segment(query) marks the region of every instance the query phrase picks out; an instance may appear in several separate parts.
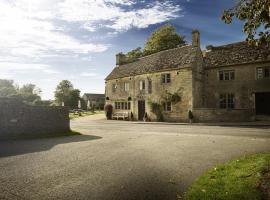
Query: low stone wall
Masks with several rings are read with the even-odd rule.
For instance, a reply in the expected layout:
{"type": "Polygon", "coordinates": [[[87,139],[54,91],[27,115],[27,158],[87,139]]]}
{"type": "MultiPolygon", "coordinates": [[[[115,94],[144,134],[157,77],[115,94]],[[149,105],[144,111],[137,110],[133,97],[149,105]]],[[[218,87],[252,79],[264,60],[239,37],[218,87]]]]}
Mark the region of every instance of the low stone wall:
{"type": "Polygon", "coordinates": [[[0,138],[13,138],[17,136],[27,137],[29,136],[38,137],[43,135],[50,136],[56,135],[61,135],[66,133],[70,130],[70,126],[69,113],[68,108],[64,107],[58,107],[36,106],[29,106],[16,101],[4,100],[0,100],[0,138]]]}
{"type": "Polygon", "coordinates": [[[195,122],[234,122],[253,121],[254,119],[253,114],[250,110],[244,109],[235,109],[229,110],[223,109],[219,109],[199,108],[195,108],[197,109],[193,109],[194,121],[195,122]]]}

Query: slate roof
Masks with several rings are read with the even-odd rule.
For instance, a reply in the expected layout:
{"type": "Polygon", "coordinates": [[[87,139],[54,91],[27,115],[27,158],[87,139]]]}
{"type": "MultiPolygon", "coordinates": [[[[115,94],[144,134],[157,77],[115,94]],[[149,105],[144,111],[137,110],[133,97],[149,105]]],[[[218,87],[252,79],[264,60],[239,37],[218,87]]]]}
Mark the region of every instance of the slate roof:
{"type": "Polygon", "coordinates": [[[105,94],[98,94],[90,93],[86,93],[82,96],[86,96],[88,98],[96,98],[94,99],[101,98],[105,98],[105,94]]]}
{"type": "Polygon", "coordinates": [[[137,61],[131,63],[125,64],[119,66],[114,68],[111,73],[107,76],[105,80],[107,80],[137,75],[154,72],[172,69],[182,68],[184,64],[192,63],[196,61],[196,56],[199,48],[198,47],[194,47],[190,45],[185,46],[172,49],[163,51],[147,56],[141,58],[137,61]]]}
{"type": "Polygon", "coordinates": [[[270,60],[270,47],[265,46],[255,47],[249,46],[247,42],[240,42],[236,43],[230,44],[224,46],[212,47],[211,50],[207,51],[206,52],[204,59],[205,65],[206,68],[217,67],[221,66],[234,65],[246,63],[250,63],[260,61],[270,60]]]}

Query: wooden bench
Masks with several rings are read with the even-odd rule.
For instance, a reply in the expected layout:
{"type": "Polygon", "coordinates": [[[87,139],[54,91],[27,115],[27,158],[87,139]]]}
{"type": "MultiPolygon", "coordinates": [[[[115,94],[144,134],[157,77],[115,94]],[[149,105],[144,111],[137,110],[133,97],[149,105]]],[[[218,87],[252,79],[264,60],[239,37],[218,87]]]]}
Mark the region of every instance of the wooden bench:
{"type": "Polygon", "coordinates": [[[129,119],[129,113],[127,112],[117,112],[112,115],[112,119],[115,119],[120,120],[118,119],[127,120],[129,119]]]}

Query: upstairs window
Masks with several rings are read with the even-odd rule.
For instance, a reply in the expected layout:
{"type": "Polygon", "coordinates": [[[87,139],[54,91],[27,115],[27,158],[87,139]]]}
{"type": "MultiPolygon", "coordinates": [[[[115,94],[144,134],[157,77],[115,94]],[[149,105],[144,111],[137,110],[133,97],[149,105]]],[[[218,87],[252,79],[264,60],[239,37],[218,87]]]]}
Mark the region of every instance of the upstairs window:
{"type": "Polygon", "coordinates": [[[266,67],[262,68],[257,68],[257,79],[269,79],[270,77],[270,67],[266,67]]]}
{"type": "Polygon", "coordinates": [[[161,79],[162,83],[170,83],[171,81],[171,74],[167,73],[168,74],[163,74],[161,75],[161,79]]]}
{"type": "Polygon", "coordinates": [[[139,83],[139,87],[140,91],[146,90],[145,89],[145,81],[143,80],[142,79],[139,83]]]}
{"type": "Polygon", "coordinates": [[[112,84],[112,91],[113,93],[116,92],[117,85],[115,84],[116,83],[112,84]]]}
{"type": "Polygon", "coordinates": [[[115,109],[118,110],[130,110],[131,108],[131,103],[129,102],[115,102],[115,109]]]}
{"type": "Polygon", "coordinates": [[[173,110],[172,109],[171,102],[165,102],[163,105],[163,109],[165,112],[169,112],[173,110]]]}
{"type": "Polygon", "coordinates": [[[124,85],[124,91],[128,92],[129,90],[129,83],[125,82],[124,85]]]}
{"type": "Polygon", "coordinates": [[[220,108],[223,109],[234,109],[235,107],[235,95],[231,93],[227,94],[220,94],[219,100],[220,108]]]}
{"type": "Polygon", "coordinates": [[[152,92],[152,80],[150,79],[148,79],[148,93],[151,94],[152,92]]]}
{"type": "Polygon", "coordinates": [[[233,70],[227,70],[225,71],[219,71],[219,80],[221,81],[226,80],[224,81],[230,80],[234,80],[235,78],[235,71],[233,70]]]}

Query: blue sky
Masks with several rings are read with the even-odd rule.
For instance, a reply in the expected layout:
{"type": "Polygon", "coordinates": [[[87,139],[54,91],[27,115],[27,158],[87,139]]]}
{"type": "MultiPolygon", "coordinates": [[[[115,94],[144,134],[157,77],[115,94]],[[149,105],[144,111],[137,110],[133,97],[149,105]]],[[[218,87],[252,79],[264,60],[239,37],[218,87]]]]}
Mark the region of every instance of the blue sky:
{"type": "Polygon", "coordinates": [[[53,99],[55,87],[62,79],[69,79],[82,93],[104,93],[104,79],[115,66],[115,54],[119,52],[126,52],[136,47],[143,46],[150,33],[163,24],[169,23],[175,26],[179,34],[186,36],[186,40],[190,42],[192,29],[199,29],[201,33],[201,44],[203,49],[206,45],[220,45],[244,40],[245,35],[241,32],[241,22],[235,22],[231,25],[225,25],[220,19],[223,10],[231,7],[235,4],[235,0],[165,0],[159,1],[153,0],[40,0],[0,0],[0,79],[13,79],[18,84],[32,83],[41,88],[43,99],[53,99]]]}

